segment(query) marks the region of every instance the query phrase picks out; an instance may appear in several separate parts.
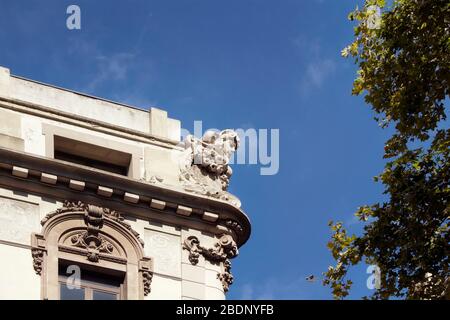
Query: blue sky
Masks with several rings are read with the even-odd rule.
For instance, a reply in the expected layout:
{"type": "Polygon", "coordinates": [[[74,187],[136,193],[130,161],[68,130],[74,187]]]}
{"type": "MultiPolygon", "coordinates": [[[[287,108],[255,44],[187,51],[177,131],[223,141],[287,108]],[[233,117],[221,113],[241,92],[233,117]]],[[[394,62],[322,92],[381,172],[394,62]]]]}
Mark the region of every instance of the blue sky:
{"type": "MultiPolygon", "coordinates": [[[[327,223],[330,219],[343,221],[351,231],[358,232],[362,227],[352,216],[358,206],[382,200],[382,186],[373,182],[371,178],[383,170],[383,143],[388,135],[373,121],[373,114],[362,98],[351,96],[351,87],[356,68],[352,61],[340,57],[340,50],[352,41],[352,25],[345,17],[361,1],[353,0],[266,0],[199,0],[157,1],[141,0],[123,1],[3,0],[0,5],[0,65],[10,68],[14,74],[144,108],[158,106],[168,111],[170,116],[181,120],[184,128],[192,131],[194,120],[203,120],[203,128],[248,128],[280,130],[280,171],[274,176],[261,176],[259,165],[234,165],[230,191],[240,197],[253,225],[252,236],[233,263],[233,273],[236,279],[228,295],[228,299],[332,299],[330,289],[322,286],[320,280],[314,283],[306,282],[305,277],[310,274],[321,275],[333,261],[326,245],[330,235],[327,223]],[[79,5],[82,13],[81,30],[67,30],[66,25],[66,8],[71,4],[79,5]]],[[[357,298],[372,293],[366,287],[367,276],[364,265],[352,270],[351,277],[355,283],[350,298],[357,298]]]]}

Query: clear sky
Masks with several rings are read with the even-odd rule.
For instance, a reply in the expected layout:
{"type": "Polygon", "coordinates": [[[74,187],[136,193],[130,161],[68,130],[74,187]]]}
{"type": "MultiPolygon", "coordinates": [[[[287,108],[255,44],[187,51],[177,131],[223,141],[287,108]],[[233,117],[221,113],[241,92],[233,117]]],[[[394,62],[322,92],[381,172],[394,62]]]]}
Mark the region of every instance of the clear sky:
{"type": "MultiPolygon", "coordinates": [[[[383,169],[383,143],[388,135],[373,121],[373,113],[360,97],[351,97],[351,87],[356,68],[352,61],[340,58],[340,51],[352,41],[353,29],[346,16],[360,0],[227,0],[159,0],[108,1],[104,0],[2,0],[0,6],[0,65],[10,68],[13,74],[144,108],[157,106],[168,111],[170,117],[180,119],[184,128],[192,131],[194,120],[202,120],[204,128],[248,128],[280,130],[280,168],[277,175],[260,176],[260,165],[234,165],[230,191],[240,197],[253,225],[251,238],[233,262],[235,281],[228,295],[228,299],[331,299],[331,290],[321,285],[321,275],[333,261],[326,246],[330,233],[327,223],[330,219],[343,221],[351,231],[358,232],[362,227],[352,215],[358,206],[382,200],[382,186],[371,179],[383,169]],[[81,30],[68,30],[66,26],[66,9],[71,3],[81,7],[81,30]],[[320,280],[312,283],[304,279],[312,273],[320,280]]],[[[360,266],[351,271],[355,284],[350,298],[357,298],[372,293],[366,287],[366,266],[360,266]]]]}

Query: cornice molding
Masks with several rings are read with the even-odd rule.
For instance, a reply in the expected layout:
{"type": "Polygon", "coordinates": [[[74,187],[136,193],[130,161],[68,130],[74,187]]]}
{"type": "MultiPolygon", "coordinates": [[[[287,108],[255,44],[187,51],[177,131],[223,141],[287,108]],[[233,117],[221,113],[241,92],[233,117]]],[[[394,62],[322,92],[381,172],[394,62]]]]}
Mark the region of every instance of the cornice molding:
{"type": "Polygon", "coordinates": [[[251,230],[250,221],[242,210],[225,201],[189,193],[180,188],[157,185],[123,176],[59,160],[52,159],[0,147],[0,173],[1,179],[0,184],[8,188],[17,189],[36,194],[40,194],[53,197],[57,200],[81,200],[91,203],[97,202],[101,205],[107,202],[108,207],[131,216],[149,216],[158,221],[171,223],[175,218],[177,224],[194,228],[199,226],[216,235],[226,233],[232,234],[239,247],[248,240],[251,230]],[[56,177],[56,181],[53,185],[42,181],[42,174],[50,174],[56,177]],[[82,182],[84,186],[82,189],[73,187],[73,181],[82,182]],[[137,202],[127,201],[130,194],[138,198],[137,202]],[[99,192],[105,188],[109,190],[108,194],[99,192]],[[189,215],[185,214],[187,209],[189,209],[189,215]]]}

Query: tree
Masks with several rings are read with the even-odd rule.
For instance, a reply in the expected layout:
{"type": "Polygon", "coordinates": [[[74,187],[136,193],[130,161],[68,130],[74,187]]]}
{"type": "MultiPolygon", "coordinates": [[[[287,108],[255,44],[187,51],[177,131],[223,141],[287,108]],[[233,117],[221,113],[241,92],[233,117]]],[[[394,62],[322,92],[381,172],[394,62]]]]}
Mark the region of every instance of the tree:
{"type": "Polygon", "coordinates": [[[383,183],[387,201],[360,207],[355,214],[365,224],[361,235],[349,235],[342,223],[329,222],[333,233],[328,246],[337,263],[325,272],[324,285],[331,286],[335,299],[347,296],[352,284],[347,274],[349,267],[362,262],[380,267],[380,287],[373,292],[372,299],[387,299],[393,297],[409,299],[450,299],[449,265],[450,241],[449,228],[450,210],[450,131],[446,117],[450,95],[450,2],[446,0],[393,0],[389,6],[382,0],[365,0],[363,8],[350,12],[349,19],[357,22],[354,42],[342,51],[343,56],[353,57],[359,68],[352,92],[356,95],[364,94],[365,100],[372,108],[376,115],[375,119],[382,128],[392,127],[394,132],[386,143],[384,156],[387,160],[384,171],[374,179],[383,183]]]}

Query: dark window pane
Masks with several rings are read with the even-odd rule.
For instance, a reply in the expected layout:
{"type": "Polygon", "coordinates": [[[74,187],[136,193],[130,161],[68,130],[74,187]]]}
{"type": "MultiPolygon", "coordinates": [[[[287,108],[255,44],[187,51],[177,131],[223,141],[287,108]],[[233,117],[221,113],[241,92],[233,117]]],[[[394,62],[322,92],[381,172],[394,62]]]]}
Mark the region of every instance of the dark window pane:
{"type": "MultiPolygon", "coordinates": [[[[113,288],[119,288],[122,283],[123,283],[124,279],[124,275],[117,276],[106,274],[99,272],[89,270],[81,269],[80,272],[81,280],[84,286],[92,284],[98,284],[113,288]]],[[[59,275],[65,277],[73,276],[74,274],[68,271],[68,266],[64,264],[59,264],[59,275]]]]}
{"type": "Polygon", "coordinates": [[[84,288],[78,288],[80,289],[74,288],[70,288],[64,283],[60,283],[60,299],[63,300],[84,300],[85,298],[85,292],[84,288]]]}
{"type": "Polygon", "coordinates": [[[111,293],[100,291],[94,290],[93,293],[93,300],[117,300],[117,294],[115,293],[111,293]]]}

